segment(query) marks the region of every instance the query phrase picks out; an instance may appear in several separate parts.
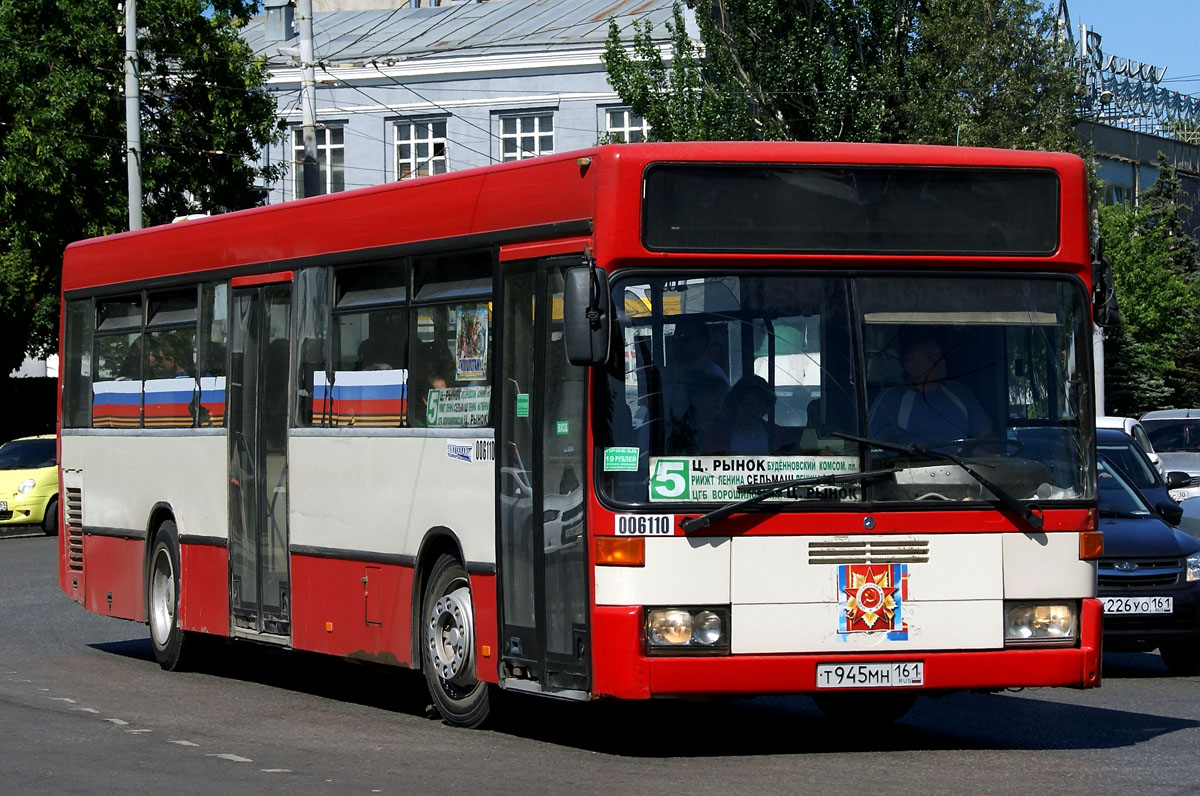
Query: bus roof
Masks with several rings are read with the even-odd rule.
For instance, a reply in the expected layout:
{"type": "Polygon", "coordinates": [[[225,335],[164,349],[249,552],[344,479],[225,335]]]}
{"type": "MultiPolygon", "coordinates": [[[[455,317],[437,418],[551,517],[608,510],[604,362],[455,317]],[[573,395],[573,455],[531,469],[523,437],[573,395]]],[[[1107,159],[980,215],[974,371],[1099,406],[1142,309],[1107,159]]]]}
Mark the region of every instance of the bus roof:
{"type": "Polygon", "coordinates": [[[430,248],[456,241],[462,246],[531,241],[592,233],[613,252],[630,254],[640,250],[639,234],[642,173],[653,162],[766,163],[1053,169],[1059,174],[1061,235],[1058,251],[1045,262],[1087,263],[1086,215],[1083,211],[1086,186],[1083,160],[1068,154],[935,146],[804,142],[689,142],[610,145],[293,201],[77,242],[66,248],[62,287],[66,293],[203,274],[247,274],[289,269],[311,258],[364,259],[425,244],[430,248]]]}

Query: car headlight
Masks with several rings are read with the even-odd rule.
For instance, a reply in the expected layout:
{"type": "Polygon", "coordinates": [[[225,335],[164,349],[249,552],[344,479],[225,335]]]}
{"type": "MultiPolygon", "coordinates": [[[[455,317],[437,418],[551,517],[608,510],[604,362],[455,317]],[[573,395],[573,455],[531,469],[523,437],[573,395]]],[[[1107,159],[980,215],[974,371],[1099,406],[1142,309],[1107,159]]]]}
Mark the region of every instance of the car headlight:
{"type": "Polygon", "coordinates": [[[645,636],[650,652],[661,654],[710,654],[716,652],[725,653],[729,648],[729,610],[727,606],[709,606],[682,608],[650,608],[646,609],[645,636]]]}
{"type": "Polygon", "coordinates": [[[20,494],[24,494],[32,490],[36,485],[34,479],[27,479],[18,486],[17,491],[20,494]]]}
{"type": "Polygon", "coordinates": [[[1190,582],[1200,580],[1200,552],[1187,557],[1186,562],[1186,580],[1190,582]]]}
{"type": "Polygon", "coordinates": [[[1051,603],[1005,602],[1005,641],[1017,643],[1041,643],[1074,641],[1077,625],[1076,606],[1072,603],[1051,603]]]}

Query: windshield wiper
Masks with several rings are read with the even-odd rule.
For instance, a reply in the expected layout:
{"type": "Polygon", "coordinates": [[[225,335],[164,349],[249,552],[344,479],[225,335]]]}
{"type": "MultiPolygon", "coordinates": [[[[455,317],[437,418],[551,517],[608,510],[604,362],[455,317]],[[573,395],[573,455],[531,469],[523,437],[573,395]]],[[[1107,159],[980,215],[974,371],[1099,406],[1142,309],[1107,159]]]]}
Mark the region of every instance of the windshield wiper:
{"type": "Polygon", "coordinates": [[[682,521],[679,526],[687,533],[704,528],[749,506],[755,504],[799,486],[807,486],[829,484],[867,479],[897,472],[899,468],[889,468],[870,471],[811,476],[764,484],[741,485],[736,488],[739,493],[758,492],[747,499],[726,505],[700,516],[682,521]]]}
{"type": "Polygon", "coordinates": [[[887,450],[952,462],[991,492],[1002,505],[1021,518],[1033,529],[1040,531],[1043,526],[1043,517],[1036,513],[1042,510],[1039,504],[1035,502],[1025,504],[1006,490],[994,484],[974,469],[964,460],[956,455],[912,443],[904,445],[868,438],[860,437],[834,431],[833,436],[887,450]]]}

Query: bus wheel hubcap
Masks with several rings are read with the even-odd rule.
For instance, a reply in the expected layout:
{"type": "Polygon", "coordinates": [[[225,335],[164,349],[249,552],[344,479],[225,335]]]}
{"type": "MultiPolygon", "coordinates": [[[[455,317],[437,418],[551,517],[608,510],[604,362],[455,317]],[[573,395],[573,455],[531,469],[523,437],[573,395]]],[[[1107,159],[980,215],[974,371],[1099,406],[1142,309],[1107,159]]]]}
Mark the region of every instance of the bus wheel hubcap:
{"type": "Polygon", "coordinates": [[[470,593],[468,587],[462,586],[444,595],[435,603],[428,619],[427,636],[431,662],[441,679],[450,683],[469,684],[474,680],[470,665],[473,645],[473,622],[470,604],[470,593]]]}
{"type": "Polygon", "coordinates": [[[166,645],[174,622],[175,586],[172,568],[169,556],[165,551],[160,551],[154,562],[151,591],[151,625],[154,638],[160,647],[166,645]]]}

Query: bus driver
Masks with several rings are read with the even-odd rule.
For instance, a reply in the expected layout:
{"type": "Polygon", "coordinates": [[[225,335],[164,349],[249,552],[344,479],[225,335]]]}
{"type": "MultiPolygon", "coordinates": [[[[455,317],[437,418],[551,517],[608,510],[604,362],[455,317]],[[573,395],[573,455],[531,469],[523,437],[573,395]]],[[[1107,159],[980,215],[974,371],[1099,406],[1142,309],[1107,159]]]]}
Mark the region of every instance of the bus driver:
{"type": "Polygon", "coordinates": [[[945,357],[941,344],[930,332],[901,334],[901,362],[907,384],[882,391],[871,408],[869,419],[871,435],[875,438],[900,444],[922,444],[970,438],[989,438],[994,436],[989,418],[970,389],[955,381],[947,379],[945,357]]]}

